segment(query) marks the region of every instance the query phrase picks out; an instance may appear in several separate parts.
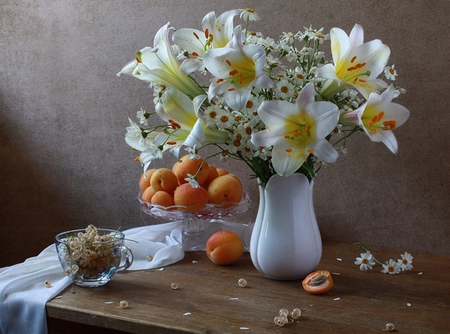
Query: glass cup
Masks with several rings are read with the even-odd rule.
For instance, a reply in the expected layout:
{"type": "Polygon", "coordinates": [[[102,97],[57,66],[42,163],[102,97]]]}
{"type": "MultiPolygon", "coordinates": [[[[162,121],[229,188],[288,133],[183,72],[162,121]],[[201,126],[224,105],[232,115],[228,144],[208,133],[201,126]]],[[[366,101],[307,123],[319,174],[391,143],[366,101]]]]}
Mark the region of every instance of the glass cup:
{"type": "Polygon", "coordinates": [[[133,261],[133,254],[131,250],[124,245],[124,233],[114,230],[95,227],[91,225],[84,229],[79,229],[58,233],[55,238],[56,249],[63,269],[76,285],[87,287],[97,287],[108,283],[116,272],[130,268],[133,261]]]}

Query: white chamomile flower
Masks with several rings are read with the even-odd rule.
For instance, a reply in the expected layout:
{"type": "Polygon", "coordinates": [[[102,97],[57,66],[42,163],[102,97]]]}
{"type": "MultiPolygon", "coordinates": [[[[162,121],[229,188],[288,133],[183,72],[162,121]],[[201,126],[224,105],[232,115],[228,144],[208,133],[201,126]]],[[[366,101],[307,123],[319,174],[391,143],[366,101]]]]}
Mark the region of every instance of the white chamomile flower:
{"type": "Polygon", "coordinates": [[[234,119],[232,115],[232,114],[227,111],[222,109],[217,109],[217,114],[214,120],[215,121],[215,125],[221,130],[228,128],[233,124],[234,119]]]}
{"type": "Polygon", "coordinates": [[[391,65],[393,66],[386,66],[384,70],[384,74],[387,79],[390,80],[395,81],[396,77],[398,74],[396,70],[395,69],[395,65],[391,65]]]}
{"type": "Polygon", "coordinates": [[[371,251],[366,251],[368,252],[362,253],[361,252],[360,257],[357,257],[355,262],[354,263],[355,265],[359,265],[361,271],[373,268],[371,267],[375,265],[375,262],[371,253],[369,252],[371,251]]]}
{"type": "Polygon", "coordinates": [[[383,273],[395,274],[399,274],[400,270],[400,266],[398,262],[397,262],[392,259],[388,259],[390,260],[386,261],[386,264],[382,264],[383,268],[381,271],[383,273]]]}
{"type": "Polygon", "coordinates": [[[397,261],[400,266],[400,268],[402,271],[407,270],[411,270],[413,267],[412,263],[413,257],[410,253],[405,252],[404,254],[401,254],[401,259],[398,259],[397,261]]]}
{"type": "Polygon", "coordinates": [[[276,85],[275,91],[278,93],[280,98],[284,100],[285,100],[293,96],[294,94],[294,87],[292,83],[290,83],[287,79],[283,79],[279,81],[278,81],[276,85]]]}
{"type": "Polygon", "coordinates": [[[136,115],[138,119],[139,118],[141,124],[148,126],[148,119],[149,115],[146,111],[141,108],[139,111],[138,110],[136,115]]]}
{"type": "Polygon", "coordinates": [[[190,184],[192,188],[199,188],[200,186],[196,178],[192,175],[188,173],[187,175],[188,177],[183,180],[187,181],[190,184]]]}
{"type": "Polygon", "coordinates": [[[260,18],[260,16],[251,8],[245,8],[247,9],[242,9],[241,12],[240,17],[244,20],[254,21],[258,21],[260,18]]]}

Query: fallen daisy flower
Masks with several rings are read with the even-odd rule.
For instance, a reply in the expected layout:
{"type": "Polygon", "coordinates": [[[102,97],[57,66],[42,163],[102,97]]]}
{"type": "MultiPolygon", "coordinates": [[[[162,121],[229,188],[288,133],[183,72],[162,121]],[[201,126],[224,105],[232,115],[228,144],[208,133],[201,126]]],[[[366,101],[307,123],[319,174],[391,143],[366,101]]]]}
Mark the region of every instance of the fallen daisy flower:
{"type": "Polygon", "coordinates": [[[377,264],[382,265],[382,273],[394,274],[398,274],[402,271],[411,270],[413,267],[412,263],[413,257],[410,253],[405,252],[401,254],[401,258],[396,261],[392,259],[388,259],[384,264],[374,257],[372,253],[368,250],[366,246],[359,242],[357,243],[364,252],[360,254],[360,256],[356,258],[354,264],[359,266],[360,270],[363,271],[370,269],[371,270],[377,264]]]}

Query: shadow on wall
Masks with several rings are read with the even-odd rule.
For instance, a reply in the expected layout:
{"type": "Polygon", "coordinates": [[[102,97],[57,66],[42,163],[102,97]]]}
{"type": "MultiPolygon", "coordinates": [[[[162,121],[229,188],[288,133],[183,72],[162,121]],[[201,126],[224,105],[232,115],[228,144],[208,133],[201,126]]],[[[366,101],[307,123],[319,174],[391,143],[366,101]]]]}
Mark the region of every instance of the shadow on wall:
{"type": "MultiPolygon", "coordinates": [[[[57,198],[57,193],[52,187],[52,182],[43,178],[40,172],[29,158],[24,150],[27,135],[17,133],[13,128],[12,133],[6,119],[3,116],[0,120],[0,182],[1,186],[0,195],[0,241],[2,252],[0,259],[0,267],[12,265],[23,261],[27,258],[39,254],[44,248],[53,243],[55,234],[59,232],[61,222],[66,221],[71,217],[69,208],[57,198]]],[[[7,108],[2,100],[0,107],[2,114],[7,108]]]]}

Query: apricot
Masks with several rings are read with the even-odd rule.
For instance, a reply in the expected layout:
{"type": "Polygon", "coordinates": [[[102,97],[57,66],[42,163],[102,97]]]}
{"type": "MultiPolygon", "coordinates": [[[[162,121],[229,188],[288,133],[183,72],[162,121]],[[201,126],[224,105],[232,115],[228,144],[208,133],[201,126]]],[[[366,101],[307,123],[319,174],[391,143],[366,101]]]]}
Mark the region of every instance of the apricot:
{"type": "Polygon", "coordinates": [[[149,187],[150,185],[150,180],[153,173],[157,169],[147,169],[146,172],[141,175],[139,182],[139,187],[142,193],[146,190],[145,189],[149,187]]]}
{"type": "Polygon", "coordinates": [[[151,203],[151,200],[154,194],[155,194],[155,190],[150,186],[144,190],[144,191],[141,198],[142,198],[142,200],[146,202],[151,203]]]}
{"type": "Polygon", "coordinates": [[[229,173],[226,169],[220,168],[216,168],[219,176],[226,175],[224,174],[229,174],[229,173]]]}
{"type": "Polygon", "coordinates": [[[185,183],[178,186],[175,191],[173,197],[175,205],[185,206],[186,208],[181,207],[177,209],[180,211],[187,212],[193,212],[202,211],[205,207],[208,202],[209,196],[207,190],[202,187],[194,188],[189,183],[185,183]]]}
{"type": "Polygon", "coordinates": [[[172,194],[178,185],[177,178],[173,171],[167,168],[160,168],[153,172],[151,177],[150,184],[155,191],[162,190],[172,194]]]}
{"type": "Polygon", "coordinates": [[[174,201],[172,195],[165,191],[161,190],[155,192],[151,199],[151,204],[155,205],[159,205],[165,207],[173,206],[174,205],[174,201]]]}
{"type": "Polygon", "coordinates": [[[209,167],[209,173],[207,178],[202,185],[206,190],[207,188],[212,181],[213,180],[219,176],[218,172],[217,171],[216,167],[210,164],[209,167]]]}
{"type": "Polygon", "coordinates": [[[224,230],[215,233],[207,240],[206,247],[206,253],[209,259],[214,263],[220,265],[227,265],[231,264],[235,262],[242,256],[244,249],[244,244],[242,240],[238,234],[232,231],[224,230]]]}
{"type": "Polygon", "coordinates": [[[186,179],[189,173],[191,176],[196,174],[200,166],[202,166],[197,176],[197,182],[201,185],[204,183],[208,176],[209,172],[209,165],[206,161],[204,162],[203,158],[193,159],[189,159],[189,155],[185,155],[173,165],[172,170],[176,176],[178,180],[179,185],[187,183],[186,179]]]}
{"type": "Polygon", "coordinates": [[[240,180],[230,174],[226,174],[216,178],[212,181],[208,187],[209,201],[211,203],[219,205],[223,204],[223,207],[228,207],[232,205],[241,201],[242,197],[242,185],[240,180]]]}

